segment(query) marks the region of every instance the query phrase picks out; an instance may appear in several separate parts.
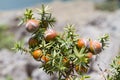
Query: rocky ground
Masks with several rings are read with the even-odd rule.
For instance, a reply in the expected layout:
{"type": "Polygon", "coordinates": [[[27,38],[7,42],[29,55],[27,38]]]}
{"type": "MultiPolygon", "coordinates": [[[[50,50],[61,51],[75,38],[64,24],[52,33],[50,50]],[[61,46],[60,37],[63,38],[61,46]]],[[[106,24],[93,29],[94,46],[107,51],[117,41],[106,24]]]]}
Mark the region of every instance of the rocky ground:
{"type": "MultiPolygon", "coordinates": [[[[109,67],[109,65],[114,57],[117,55],[120,50],[120,10],[118,10],[114,12],[106,12],[98,11],[94,9],[94,4],[90,2],[79,1],[75,2],[67,2],[65,3],[57,1],[55,2],[47,4],[52,8],[53,15],[57,18],[57,23],[55,24],[55,28],[58,32],[62,32],[63,29],[66,24],[71,23],[69,24],[74,24],[78,34],[82,37],[87,38],[97,39],[100,36],[106,33],[108,33],[110,36],[109,47],[104,50],[101,54],[97,56],[97,59],[93,58],[93,61],[91,71],[92,72],[88,74],[92,77],[88,80],[104,80],[103,76],[102,78],[102,73],[104,73],[99,70],[98,63],[103,70],[110,68],[109,67]]],[[[37,62],[28,54],[22,54],[21,56],[20,52],[15,53],[10,51],[6,49],[2,49],[1,51],[0,49],[0,80],[6,80],[4,79],[8,76],[10,76],[14,79],[12,80],[26,80],[29,78],[27,77],[32,77],[33,80],[53,80],[57,77],[48,75],[41,69],[39,69],[39,64],[42,64],[38,62],[37,62]]],[[[13,30],[11,30],[14,34],[14,39],[20,41],[18,40],[22,38],[25,36],[27,37],[23,39],[27,42],[28,39],[30,35],[25,31],[24,27],[17,27],[17,25],[19,21],[18,17],[21,17],[23,14],[25,10],[26,9],[21,10],[11,11],[0,12],[0,23],[9,25],[9,27],[13,30]]],[[[36,6],[39,7],[40,7],[40,5],[36,6]]],[[[36,7],[32,7],[33,9],[36,7]]]]}

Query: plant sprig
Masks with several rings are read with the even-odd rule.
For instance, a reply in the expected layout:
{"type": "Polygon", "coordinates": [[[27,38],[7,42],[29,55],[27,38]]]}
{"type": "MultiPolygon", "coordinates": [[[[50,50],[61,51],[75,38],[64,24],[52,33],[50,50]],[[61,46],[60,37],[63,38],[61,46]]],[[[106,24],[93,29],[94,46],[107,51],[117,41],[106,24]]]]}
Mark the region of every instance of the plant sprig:
{"type": "Polygon", "coordinates": [[[108,74],[107,79],[108,80],[120,80],[120,56],[117,56],[113,61],[111,65],[111,70],[109,71],[112,71],[108,74]]]}
{"type": "MultiPolygon", "coordinates": [[[[42,5],[41,9],[37,9],[39,13],[37,14],[41,16],[37,20],[34,16],[34,21],[32,20],[31,23],[27,24],[26,28],[28,29],[26,30],[30,29],[29,32],[33,32],[32,33],[31,37],[28,42],[29,46],[29,48],[28,49],[24,48],[20,43],[18,43],[15,45],[15,49],[18,51],[22,51],[26,53],[30,53],[36,61],[40,61],[43,63],[41,67],[46,73],[51,75],[54,73],[58,73],[58,80],[76,80],[78,79],[83,80],[86,78],[88,78],[88,75],[87,77],[83,74],[87,73],[89,66],[90,59],[92,58],[91,56],[97,54],[93,54],[93,49],[96,49],[97,51],[101,51],[101,47],[104,48],[107,44],[106,42],[109,40],[108,35],[105,35],[98,40],[101,42],[94,43],[96,42],[92,42],[92,45],[89,42],[91,41],[80,40],[78,35],[77,35],[75,30],[74,25],[67,25],[65,28],[63,33],[59,34],[55,31],[53,29],[54,25],[56,20],[55,19],[49,11],[49,10],[48,6],[44,7],[46,6],[42,5]],[[79,76],[75,74],[74,74],[75,72],[80,75],[79,76]],[[98,47],[94,47],[97,43],[98,47]],[[37,23],[39,20],[39,24],[37,24],[37,23]],[[100,45],[98,45],[101,44],[102,42],[102,46],[100,45]],[[88,55],[89,52],[91,55],[88,55]],[[36,27],[36,23],[37,25],[36,27]],[[92,46],[92,48],[90,47],[92,46]]],[[[23,22],[29,21],[30,20],[33,19],[33,11],[29,9],[27,9],[24,15],[23,22]]],[[[99,55],[100,52],[98,52],[99,55]]]]}
{"type": "Polygon", "coordinates": [[[109,35],[108,34],[104,34],[103,36],[99,38],[99,40],[102,44],[103,47],[101,48],[104,49],[106,47],[108,47],[109,42],[108,44],[109,39],[109,35]]]}

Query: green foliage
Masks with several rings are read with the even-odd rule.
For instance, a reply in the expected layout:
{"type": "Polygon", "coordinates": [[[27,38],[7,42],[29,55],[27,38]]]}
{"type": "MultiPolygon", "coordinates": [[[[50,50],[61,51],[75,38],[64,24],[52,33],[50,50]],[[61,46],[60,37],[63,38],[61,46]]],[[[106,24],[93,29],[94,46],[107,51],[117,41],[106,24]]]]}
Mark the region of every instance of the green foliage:
{"type": "Polygon", "coordinates": [[[29,50],[23,47],[23,43],[21,42],[16,42],[15,44],[14,42],[14,47],[11,49],[13,50],[17,52],[17,51],[21,51],[21,53],[28,53],[29,51],[29,50]]]}
{"type": "Polygon", "coordinates": [[[113,61],[111,65],[111,72],[107,77],[108,80],[120,80],[120,56],[117,56],[113,61]]]}
{"type": "Polygon", "coordinates": [[[100,10],[106,11],[110,11],[111,12],[116,10],[116,8],[117,10],[119,6],[117,0],[110,0],[112,1],[109,0],[108,1],[100,3],[95,3],[95,9],[100,10]]]}
{"type": "Polygon", "coordinates": [[[104,35],[99,38],[100,43],[101,42],[103,47],[101,48],[104,49],[106,47],[108,47],[109,42],[108,44],[109,39],[109,35],[107,34],[104,35]]]}
{"type": "Polygon", "coordinates": [[[6,76],[6,80],[13,80],[11,76],[7,75],[9,76],[6,76]]]}
{"type": "Polygon", "coordinates": [[[0,25],[0,49],[5,48],[6,48],[10,50],[11,50],[11,47],[13,47],[14,42],[12,34],[10,33],[8,27],[5,25],[0,25]]]}
{"type": "Polygon", "coordinates": [[[27,80],[32,80],[32,78],[28,78],[27,80]]]}
{"type": "Polygon", "coordinates": [[[42,24],[41,27],[46,28],[47,28],[49,24],[52,28],[54,25],[54,24],[56,21],[54,17],[52,17],[52,15],[49,11],[50,9],[47,5],[46,8],[43,4],[41,9],[37,9],[39,13],[37,14],[42,15],[40,17],[42,18],[40,20],[42,24]]]}
{"type": "MultiPolygon", "coordinates": [[[[12,76],[8,75],[5,77],[5,80],[13,80],[12,76]]],[[[31,78],[27,78],[29,79],[25,79],[28,80],[33,80],[31,78]]]]}
{"type": "Polygon", "coordinates": [[[21,20],[21,22],[17,25],[20,26],[21,25],[25,22],[27,22],[27,20],[32,19],[34,19],[33,14],[31,9],[26,9],[26,13],[25,11],[24,16],[21,20]]]}

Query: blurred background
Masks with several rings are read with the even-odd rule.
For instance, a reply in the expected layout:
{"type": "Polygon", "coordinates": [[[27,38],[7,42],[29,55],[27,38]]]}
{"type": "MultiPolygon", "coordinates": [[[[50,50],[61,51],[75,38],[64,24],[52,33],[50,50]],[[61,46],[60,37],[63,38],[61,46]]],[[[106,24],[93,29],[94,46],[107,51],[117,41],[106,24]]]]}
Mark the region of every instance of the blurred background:
{"type": "Polygon", "coordinates": [[[88,80],[103,80],[105,79],[101,76],[102,72],[99,70],[98,63],[103,70],[110,68],[110,64],[112,60],[115,56],[120,55],[120,0],[1,0],[0,3],[0,80],[56,80],[56,75],[51,76],[46,74],[42,69],[39,69],[40,62],[35,61],[30,55],[31,54],[22,54],[18,51],[17,53],[12,50],[13,47],[15,42],[21,41],[25,42],[25,45],[27,45],[27,42],[31,34],[26,31],[24,25],[22,26],[18,26],[18,24],[24,13],[26,8],[30,8],[34,10],[41,7],[41,3],[50,6],[52,9],[53,16],[55,16],[57,21],[56,25],[55,23],[55,28],[58,32],[62,32],[65,25],[69,23],[70,24],[74,24],[78,34],[81,36],[79,37],[87,38],[98,39],[100,35],[101,36],[106,33],[110,35],[109,47],[106,48],[101,54],[97,56],[97,59],[93,58],[90,70],[88,74],[92,77],[88,80]]]}

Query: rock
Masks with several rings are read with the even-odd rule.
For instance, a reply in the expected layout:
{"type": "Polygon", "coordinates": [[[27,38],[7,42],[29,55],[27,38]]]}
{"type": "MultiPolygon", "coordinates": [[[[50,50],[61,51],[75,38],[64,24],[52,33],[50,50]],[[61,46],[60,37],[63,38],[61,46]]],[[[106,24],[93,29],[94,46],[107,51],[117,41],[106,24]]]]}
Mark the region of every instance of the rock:
{"type": "Polygon", "coordinates": [[[26,62],[24,61],[14,60],[14,54],[7,50],[2,50],[1,52],[0,50],[1,55],[0,53],[0,61],[1,63],[0,68],[1,72],[0,70],[0,76],[1,78],[5,78],[9,75],[10,76],[15,80],[23,80],[27,79],[27,75],[25,69],[26,62]]]}
{"type": "Polygon", "coordinates": [[[0,56],[0,64],[1,62],[0,68],[1,72],[0,70],[0,78],[4,78],[4,80],[7,76],[11,76],[10,77],[14,79],[12,80],[25,80],[29,78],[27,77],[31,77],[32,72],[35,68],[39,68],[37,67],[41,64],[37,62],[31,58],[29,58],[30,56],[23,54],[18,53],[14,54],[11,52],[5,49],[3,50],[1,50],[0,53],[1,53],[0,56]]]}
{"type": "Polygon", "coordinates": [[[37,69],[33,71],[35,72],[32,73],[32,79],[35,80],[51,80],[51,76],[47,74],[41,69],[37,69]]]}

